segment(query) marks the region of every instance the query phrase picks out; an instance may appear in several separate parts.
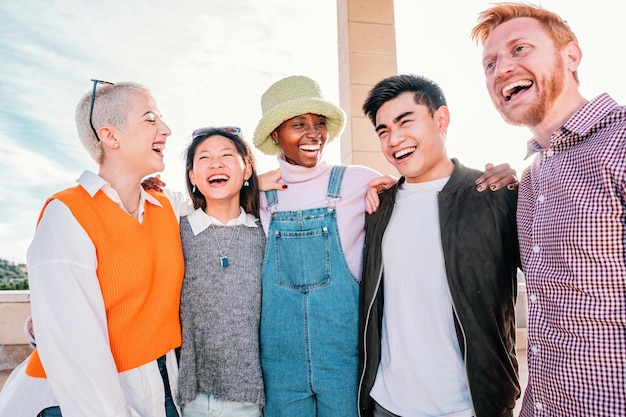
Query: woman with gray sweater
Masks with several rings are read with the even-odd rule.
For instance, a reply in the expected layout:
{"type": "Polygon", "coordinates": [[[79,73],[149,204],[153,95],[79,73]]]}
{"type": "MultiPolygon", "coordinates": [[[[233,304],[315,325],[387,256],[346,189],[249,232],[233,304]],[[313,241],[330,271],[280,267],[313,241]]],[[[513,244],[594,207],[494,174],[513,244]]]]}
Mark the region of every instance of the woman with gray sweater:
{"type": "Polygon", "coordinates": [[[180,230],[184,255],[185,269],[180,309],[182,328],[182,340],[178,392],[177,396],[185,417],[205,417],[216,414],[227,416],[248,417],[260,416],[265,399],[259,355],[259,330],[261,303],[261,270],[266,237],[258,221],[259,191],[253,156],[237,128],[225,127],[221,128],[203,128],[195,130],[186,157],[186,182],[195,210],[181,220],[180,230]]]}

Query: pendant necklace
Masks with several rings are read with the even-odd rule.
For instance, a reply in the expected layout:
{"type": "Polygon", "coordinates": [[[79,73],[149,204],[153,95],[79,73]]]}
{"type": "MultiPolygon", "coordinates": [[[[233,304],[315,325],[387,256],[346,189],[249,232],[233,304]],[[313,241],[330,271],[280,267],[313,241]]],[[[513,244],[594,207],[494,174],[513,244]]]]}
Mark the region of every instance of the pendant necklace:
{"type": "Polygon", "coordinates": [[[232,232],[225,251],[222,250],[217,234],[215,225],[212,222],[210,226],[213,231],[213,235],[215,239],[220,255],[220,263],[221,267],[225,268],[229,266],[229,260],[227,255],[226,255],[235,236],[238,232],[240,228],[236,226],[239,224],[239,220],[236,218],[235,225],[231,226],[223,226],[226,228],[230,228],[234,229],[232,232]]]}

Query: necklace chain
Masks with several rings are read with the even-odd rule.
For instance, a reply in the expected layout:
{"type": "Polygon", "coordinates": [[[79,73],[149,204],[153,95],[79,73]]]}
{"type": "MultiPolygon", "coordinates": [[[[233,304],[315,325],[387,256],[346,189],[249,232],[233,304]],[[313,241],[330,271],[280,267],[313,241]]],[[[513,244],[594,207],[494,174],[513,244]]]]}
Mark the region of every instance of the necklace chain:
{"type": "Polygon", "coordinates": [[[234,230],[232,231],[231,236],[226,247],[226,251],[223,251],[218,238],[215,225],[212,222],[210,226],[213,231],[213,235],[219,250],[220,256],[220,265],[224,268],[229,266],[229,261],[228,257],[226,253],[227,253],[233,240],[235,235],[238,233],[239,227],[237,227],[239,222],[237,218],[235,225],[231,226],[234,230]]]}
{"type": "Polygon", "coordinates": [[[131,211],[125,208],[127,207],[123,206],[125,211],[130,215],[133,217],[135,217],[135,214],[138,210],[141,203],[141,195],[140,197],[137,206],[134,210],[131,211]]]}
{"type": "Polygon", "coordinates": [[[124,208],[127,213],[132,217],[136,219],[138,219],[139,218],[136,215],[137,210],[138,212],[139,206],[134,209],[135,210],[130,211],[125,208],[124,208]]]}

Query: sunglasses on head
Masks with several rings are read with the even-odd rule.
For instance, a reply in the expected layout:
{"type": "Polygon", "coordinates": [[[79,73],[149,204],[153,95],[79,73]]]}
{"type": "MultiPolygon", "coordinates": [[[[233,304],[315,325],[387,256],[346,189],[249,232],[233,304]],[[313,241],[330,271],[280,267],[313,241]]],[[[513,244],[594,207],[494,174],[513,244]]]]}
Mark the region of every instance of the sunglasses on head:
{"type": "Polygon", "coordinates": [[[227,132],[236,135],[241,135],[241,129],[236,126],[223,126],[221,127],[207,127],[199,128],[193,131],[192,136],[194,140],[199,137],[206,135],[212,131],[219,130],[227,132]]]}
{"type": "Polygon", "coordinates": [[[96,89],[98,85],[98,84],[107,85],[114,85],[114,83],[106,81],[94,79],[90,79],[93,83],[93,87],[92,91],[90,107],[89,118],[90,125],[95,136],[98,141],[100,141],[98,134],[93,124],[93,119],[92,121],[95,98],[96,89]]]}

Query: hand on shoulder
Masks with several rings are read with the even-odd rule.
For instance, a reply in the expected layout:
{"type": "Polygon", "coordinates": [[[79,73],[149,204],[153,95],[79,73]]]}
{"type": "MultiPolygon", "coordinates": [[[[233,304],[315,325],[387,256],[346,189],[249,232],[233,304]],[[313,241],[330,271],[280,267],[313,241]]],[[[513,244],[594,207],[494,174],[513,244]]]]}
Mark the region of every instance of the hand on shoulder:
{"type": "Polygon", "coordinates": [[[287,189],[287,184],[280,183],[278,182],[282,176],[280,169],[269,171],[258,176],[259,182],[259,191],[279,190],[287,189]]]}
{"type": "Polygon", "coordinates": [[[397,183],[398,179],[390,175],[383,175],[371,180],[368,184],[368,189],[366,197],[366,212],[370,214],[374,213],[378,208],[380,202],[378,194],[390,188],[397,183]]]}
{"type": "Polygon", "coordinates": [[[507,163],[501,164],[495,166],[491,163],[486,163],[485,168],[486,172],[476,180],[476,187],[477,191],[481,192],[488,189],[492,191],[496,191],[506,186],[510,190],[516,190],[519,185],[515,170],[507,163]]]}

